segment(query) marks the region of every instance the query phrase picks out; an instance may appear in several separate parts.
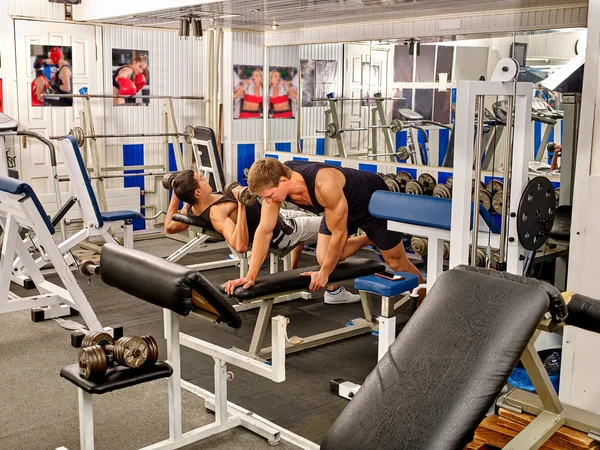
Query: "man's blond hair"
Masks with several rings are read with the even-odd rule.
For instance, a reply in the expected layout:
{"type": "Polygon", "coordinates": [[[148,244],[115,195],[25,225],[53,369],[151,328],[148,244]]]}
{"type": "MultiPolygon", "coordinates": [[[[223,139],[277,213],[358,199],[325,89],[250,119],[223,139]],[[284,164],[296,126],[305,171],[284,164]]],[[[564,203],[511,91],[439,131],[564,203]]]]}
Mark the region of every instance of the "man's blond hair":
{"type": "Polygon", "coordinates": [[[262,158],[253,163],[248,173],[248,185],[249,189],[252,194],[258,194],[265,189],[269,189],[278,186],[281,177],[285,177],[291,180],[292,174],[292,170],[279,161],[273,158],[262,158]]]}

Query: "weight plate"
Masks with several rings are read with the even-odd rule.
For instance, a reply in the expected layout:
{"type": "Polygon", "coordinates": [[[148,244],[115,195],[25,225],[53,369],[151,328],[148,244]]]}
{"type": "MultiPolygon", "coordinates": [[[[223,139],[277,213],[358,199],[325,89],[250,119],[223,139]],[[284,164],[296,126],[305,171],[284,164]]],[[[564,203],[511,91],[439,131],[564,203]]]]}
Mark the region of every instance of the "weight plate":
{"type": "Polygon", "coordinates": [[[156,341],[151,335],[147,335],[142,337],[142,338],[146,343],[148,347],[148,358],[145,363],[146,366],[153,365],[158,361],[158,346],[156,341]]]}
{"type": "Polygon", "coordinates": [[[524,248],[531,251],[537,251],[546,241],[553,224],[556,206],[556,200],[554,190],[550,181],[546,177],[538,176],[531,180],[524,191],[520,200],[517,215],[517,233],[519,241],[524,248]]]}
{"type": "MultiPolygon", "coordinates": [[[[484,189],[484,190],[486,189],[486,185],[482,182],[480,180],[479,185],[480,183],[480,189],[484,189]]],[[[472,193],[474,192],[475,182],[474,178],[472,181],[472,193]]]]}
{"type": "Polygon", "coordinates": [[[450,254],[450,243],[448,242],[444,242],[443,245],[443,259],[448,259],[450,254]]]}
{"type": "Polygon", "coordinates": [[[410,157],[410,152],[407,146],[399,146],[397,150],[396,156],[398,160],[408,160],[410,157]]]}
{"type": "Polygon", "coordinates": [[[426,256],[428,252],[428,240],[424,238],[413,236],[411,239],[411,247],[413,251],[417,254],[421,256],[426,256]]]}
{"type": "Polygon", "coordinates": [[[331,123],[327,124],[325,132],[325,135],[330,138],[334,139],[339,137],[340,135],[340,131],[339,126],[335,123],[331,123]]]}
{"type": "Polygon", "coordinates": [[[405,190],[407,194],[419,195],[423,195],[423,189],[420,183],[416,180],[409,180],[406,185],[405,190]]]}
{"type": "Polygon", "coordinates": [[[403,130],[404,126],[403,122],[398,119],[393,119],[390,124],[390,129],[393,133],[397,133],[403,130]]]}
{"type": "Polygon", "coordinates": [[[78,146],[81,147],[83,146],[85,142],[84,133],[83,129],[80,127],[74,127],[69,131],[69,135],[74,137],[78,146]]]}
{"type": "Polygon", "coordinates": [[[481,249],[478,248],[476,254],[477,252],[476,259],[476,266],[479,267],[485,267],[486,263],[486,257],[485,252],[481,249]]]}
{"type": "Polygon", "coordinates": [[[172,190],[172,183],[174,179],[177,175],[176,173],[168,173],[163,175],[162,182],[162,186],[167,190],[172,190]]]}
{"type": "Polygon", "coordinates": [[[437,184],[433,176],[427,173],[422,173],[418,178],[418,180],[423,187],[425,191],[433,191],[433,189],[436,185],[437,184]]]}
{"type": "Polygon", "coordinates": [[[90,379],[99,377],[105,374],[108,366],[106,355],[103,349],[100,345],[94,345],[94,346],[82,348],[79,351],[78,358],[79,374],[85,379],[90,379]]]}
{"type": "Polygon", "coordinates": [[[444,184],[439,184],[434,187],[433,191],[433,195],[434,197],[450,199],[451,197],[451,192],[449,188],[444,184]]]}
{"type": "Polygon", "coordinates": [[[118,340],[115,345],[115,358],[119,364],[125,365],[132,368],[137,368],[144,364],[148,357],[148,346],[142,338],[138,337],[133,337],[123,337],[118,340]]]}
{"type": "Polygon", "coordinates": [[[445,185],[451,190],[452,190],[453,177],[451,175],[446,181],[445,185]]]}
{"type": "Polygon", "coordinates": [[[114,341],[113,337],[108,334],[109,333],[91,331],[86,334],[82,340],[81,346],[82,348],[96,346],[94,345],[99,345],[103,347],[107,345],[114,345],[114,341]]]}
{"type": "Polygon", "coordinates": [[[503,185],[502,181],[493,179],[495,180],[492,180],[486,184],[485,188],[489,193],[493,195],[495,193],[503,190],[503,185]]]}
{"type": "Polygon", "coordinates": [[[500,191],[495,193],[492,198],[492,210],[500,215],[502,212],[503,196],[503,192],[500,191]]]}
{"type": "Polygon", "coordinates": [[[405,182],[412,180],[412,175],[411,177],[410,173],[404,171],[400,171],[395,175],[397,179],[401,179],[406,181],[405,182]]]}
{"type": "Polygon", "coordinates": [[[186,143],[191,144],[193,139],[195,135],[195,131],[193,126],[189,125],[187,125],[184,129],[184,138],[186,143]]]}
{"type": "Polygon", "coordinates": [[[490,210],[491,206],[492,206],[492,197],[490,193],[485,189],[480,189],[480,202],[484,207],[486,210],[490,210]]]}
{"type": "Polygon", "coordinates": [[[399,192],[401,191],[401,187],[398,181],[394,178],[389,177],[385,181],[389,191],[394,192],[399,192]]]}

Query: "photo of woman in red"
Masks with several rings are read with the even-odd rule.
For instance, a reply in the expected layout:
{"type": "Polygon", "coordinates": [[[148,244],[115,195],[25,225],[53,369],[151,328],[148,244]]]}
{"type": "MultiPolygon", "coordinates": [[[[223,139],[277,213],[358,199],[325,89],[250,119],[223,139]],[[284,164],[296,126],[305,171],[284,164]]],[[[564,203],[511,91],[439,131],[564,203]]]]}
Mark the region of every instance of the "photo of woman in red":
{"type": "Polygon", "coordinates": [[[276,119],[291,119],[295,117],[292,107],[292,102],[297,102],[298,97],[297,90],[292,84],[293,76],[293,68],[277,68],[270,71],[269,107],[269,117],[276,119]],[[286,77],[282,77],[282,71],[286,77]],[[285,78],[291,78],[289,81],[285,78]]]}
{"type": "Polygon", "coordinates": [[[262,67],[258,66],[234,66],[234,119],[250,119],[262,117],[263,99],[263,74],[262,67]]]}

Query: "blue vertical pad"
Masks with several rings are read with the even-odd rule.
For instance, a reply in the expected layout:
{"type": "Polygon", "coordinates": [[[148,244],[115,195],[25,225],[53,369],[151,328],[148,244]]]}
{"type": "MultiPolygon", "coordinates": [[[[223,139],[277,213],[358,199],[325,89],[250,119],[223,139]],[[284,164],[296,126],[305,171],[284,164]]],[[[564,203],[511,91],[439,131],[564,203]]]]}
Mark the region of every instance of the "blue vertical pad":
{"type": "Polygon", "coordinates": [[[438,141],[439,146],[438,153],[438,160],[440,163],[444,161],[448,148],[449,142],[450,130],[444,128],[440,128],[438,136],[439,136],[438,141]]]}
{"type": "Polygon", "coordinates": [[[375,164],[368,164],[360,163],[359,166],[359,170],[373,173],[377,173],[377,165],[375,164]]]}
{"type": "Polygon", "coordinates": [[[316,155],[324,156],[325,154],[325,138],[317,138],[316,141],[316,155]]]}
{"type": "Polygon", "coordinates": [[[293,159],[293,161],[301,161],[308,162],[309,160],[309,158],[305,157],[298,157],[294,156],[293,159]]]}
{"type": "Polygon", "coordinates": [[[278,155],[272,154],[265,154],[265,157],[268,158],[272,158],[277,160],[279,159],[278,155]]]}
{"type": "Polygon", "coordinates": [[[245,174],[244,175],[245,170],[250,168],[255,160],[255,144],[238,144],[237,147],[238,159],[237,164],[238,162],[237,181],[240,182],[243,186],[247,186],[247,180],[245,174]]]}
{"type": "Polygon", "coordinates": [[[341,161],[329,160],[325,160],[324,162],[328,164],[337,166],[341,167],[342,165],[341,161]]]}
{"type": "MultiPolygon", "coordinates": [[[[129,166],[144,165],[144,144],[123,144],[123,166],[129,166]]],[[[140,187],[140,204],[141,206],[145,205],[145,198],[142,193],[145,188],[144,181],[144,177],[124,177],[124,187],[140,187]]],[[[135,218],[133,221],[133,231],[146,229],[146,220],[139,218],[135,218]]],[[[125,170],[124,174],[143,173],[145,170],[125,170]]],[[[145,211],[141,209],[142,215],[145,211]]]]}

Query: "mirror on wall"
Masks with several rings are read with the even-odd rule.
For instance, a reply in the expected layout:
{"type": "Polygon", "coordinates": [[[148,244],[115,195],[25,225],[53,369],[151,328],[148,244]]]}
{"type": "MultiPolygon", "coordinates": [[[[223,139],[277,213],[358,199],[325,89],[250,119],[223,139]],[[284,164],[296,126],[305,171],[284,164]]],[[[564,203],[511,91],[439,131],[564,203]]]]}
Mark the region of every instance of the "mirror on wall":
{"type": "MultiPolygon", "coordinates": [[[[266,74],[269,84],[268,149],[281,151],[352,159],[361,162],[403,163],[436,167],[452,167],[453,138],[452,131],[455,115],[457,81],[465,80],[489,80],[498,61],[507,57],[514,57],[520,64],[519,81],[532,81],[535,95],[532,125],[534,141],[532,160],[543,161],[549,156],[545,149],[548,142],[561,142],[562,94],[544,86],[544,81],[584,50],[582,44],[586,38],[586,29],[570,29],[505,35],[435,37],[422,39],[395,39],[272,47],[268,48],[266,74]]],[[[503,99],[486,99],[488,165],[503,150],[502,123],[503,99]]]]}

